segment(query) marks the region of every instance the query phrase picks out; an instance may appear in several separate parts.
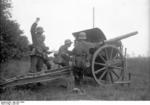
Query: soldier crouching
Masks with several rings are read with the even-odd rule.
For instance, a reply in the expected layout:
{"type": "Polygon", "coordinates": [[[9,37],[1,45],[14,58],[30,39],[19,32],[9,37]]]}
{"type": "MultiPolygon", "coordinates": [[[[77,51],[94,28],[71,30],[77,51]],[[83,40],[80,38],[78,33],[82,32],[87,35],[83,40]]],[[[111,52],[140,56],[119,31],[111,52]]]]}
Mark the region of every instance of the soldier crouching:
{"type": "Polygon", "coordinates": [[[72,53],[72,52],[68,50],[72,43],[70,39],[66,39],[64,43],[64,45],[62,45],[59,49],[57,54],[55,54],[55,58],[54,61],[55,63],[60,65],[63,66],[69,66],[70,56],[72,53]]]}

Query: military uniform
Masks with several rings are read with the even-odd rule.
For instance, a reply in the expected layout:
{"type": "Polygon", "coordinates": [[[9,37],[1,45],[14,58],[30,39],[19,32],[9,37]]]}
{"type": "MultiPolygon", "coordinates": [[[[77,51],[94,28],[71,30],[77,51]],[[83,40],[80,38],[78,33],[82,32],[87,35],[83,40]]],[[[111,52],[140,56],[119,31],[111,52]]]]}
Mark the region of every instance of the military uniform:
{"type": "Polygon", "coordinates": [[[74,59],[73,70],[74,75],[75,79],[75,83],[77,86],[81,84],[80,83],[83,78],[84,71],[88,69],[90,66],[91,55],[89,51],[90,48],[93,48],[97,45],[90,42],[85,41],[86,39],[86,33],[82,32],[81,33],[78,38],[75,38],[78,40],[75,40],[75,46],[73,50],[74,59]]]}
{"type": "Polygon", "coordinates": [[[68,46],[69,48],[70,46],[72,42],[69,40],[66,40],[65,43],[65,44],[60,47],[55,61],[57,62],[55,63],[61,64],[59,65],[65,66],[69,65],[69,63],[71,51],[68,50],[68,46]],[[67,44],[70,44],[69,47],[67,44]],[[69,42],[66,43],[66,41],[67,41],[69,42]]]}
{"type": "Polygon", "coordinates": [[[31,28],[32,42],[33,42],[32,47],[31,63],[30,73],[31,72],[41,71],[43,66],[43,63],[46,64],[48,69],[52,68],[51,67],[51,66],[48,61],[48,57],[47,55],[48,51],[48,47],[46,47],[44,43],[45,38],[46,37],[41,34],[43,33],[38,33],[37,30],[37,23],[33,23],[32,27],[31,28]]]}
{"type": "Polygon", "coordinates": [[[95,44],[89,42],[83,41],[78,41],[79,42],[76,42],[74,50],[73,48],[73,53],[75,57],[75,66],[79,67],[80,68],[86,68],[87,64],[86,66],[86,63],[90,63],[91,54],[89,53],[89,49],[92,48],[96,47],[95,46],[95,44]]]}

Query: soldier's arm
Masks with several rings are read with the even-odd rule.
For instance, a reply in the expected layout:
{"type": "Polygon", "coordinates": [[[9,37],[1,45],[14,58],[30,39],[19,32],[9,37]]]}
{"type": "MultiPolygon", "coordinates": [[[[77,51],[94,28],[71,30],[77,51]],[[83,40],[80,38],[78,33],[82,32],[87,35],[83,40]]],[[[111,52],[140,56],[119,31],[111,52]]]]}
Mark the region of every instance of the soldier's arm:
{"type": "Polygon", "coordinates": [[[34,35],[36,31],[37,26],[40,19],[38,17],[35,22],[32,24],[31,29],[32,30],[30,30],[32,35],[34,35]]]}
{"type": "Polygon", "coordinates": [[[71,51],[71,55],[76,56],[74,55],[78,55],[78,52],[76,47],[72,49],[74,50],[71,51]]]}
{"type": "Polygon", "coordinates": [[[47,54],[51,54],[52,52],[53,51],[49,51],[49,47],[46,47],[46,45],[44,50],[47,54]]]}
{"type": "Polygon", "coordinates": [[[60,53],[64,52],[64,46],[63,45],[59,48],[58,53],[60,53]]]}
{"type": "Polygon", "coordinates": [[[37,23],[33,23],[31,27],[31,34],[34,35],[36,31],[37,23]]]}

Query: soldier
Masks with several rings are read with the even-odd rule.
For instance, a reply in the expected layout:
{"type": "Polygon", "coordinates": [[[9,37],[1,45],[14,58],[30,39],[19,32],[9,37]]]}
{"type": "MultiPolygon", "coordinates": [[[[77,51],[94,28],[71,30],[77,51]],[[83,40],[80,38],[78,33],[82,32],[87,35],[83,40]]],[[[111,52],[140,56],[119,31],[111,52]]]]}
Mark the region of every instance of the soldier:
{"type": "Polygon", "coordinates": [[[79,35],[76,41],[75,42],[75,46],[73,50],[73,52],[77,59],[76,58],[77,62],[76,60],[77,64],[75,65],[82,68],[85,68],[87,66],[90,59],[91,55],[89,52],[90,47],[91,48],[93,48],[97,45],[90,42],[88,42],[86,41],[87,37],[85,32],[81,32],[80,34],[79,32],[79,35]]]}
{"type": "Polygon", "coordinates": [[[49,50],[49,48],[45,46],[44,42],[45,40],[45,36],[43,34],[44,31],[43,28],[38,26],[37,28],[37,26],[40,19],[38,17],[35,22],[33,24],[31,28],[32,43],[33,41],[32,48],[31,63],[30,73],[31,72],[41,71],[43,66],[43,63],[46,64],[47,68],[48,69],[52,68],[51,67],[50,63],[49,63],[47,54],[52,52],[47,51],[49,50]]]}
{"type": "Polygon", "coordinates": [[[75,66],[73,68],[73,72],[75,79],[75,85],[78,86],[79,86],[81,81],[83,78],[83,70],[85,67],[86,61],[87,63],[87,47],[89,46],[85,46],[85,43],[84,43],[86,39],[86,33],[85,32],[81,32],[80,34],[79,32],[79,35],[77,39],[79,40],[75,40],[75,46],[73,50],[73,53],[75,57],[75,65],[74,63],[75,66]]]}
{"type": "Polygon", "coordinates": [[[66,39],[68,40],[65,40],[64,45],[62,45],[59,49],[58,53],[56,57],[57,61],[55,62],[63,66],[65,66],[69,65],[69,62],[71,51],[68,50],[68,49],[71,45],[72,43],[70,39],[66,39]]]}
{"type": "Polygon", "coordinates": [[[75,41],[75,46],[73,50],[73,54],[74,54],[75,61],[74,61],[75,63],[73,67],[73,71],[75,78],[75,83],[76,85],[80,85],[80,83],[83,78],[83,72],[87,70],[90,66],[90,62],[91,56],[90,51],[89,53],[90,48],[94,48],[96,45],[96,43],[94,44],[90,42],[85,41],[87,40],[87,36],[85,32],[80,32],[78,36],[75,41]]]}

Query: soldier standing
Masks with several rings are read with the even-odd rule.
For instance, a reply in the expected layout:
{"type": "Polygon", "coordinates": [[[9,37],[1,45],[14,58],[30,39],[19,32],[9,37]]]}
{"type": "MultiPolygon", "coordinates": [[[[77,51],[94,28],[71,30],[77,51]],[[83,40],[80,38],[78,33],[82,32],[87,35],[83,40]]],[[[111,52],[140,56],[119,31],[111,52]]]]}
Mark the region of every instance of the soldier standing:
{"type": "Polygon", "coordinates": [[[75,79],[75,83],[76,85],[80,85],[80,83],[83,78],[84,71],[85,71],[90,67],[90,63],[91,55],[89,51],[90,48],[94,48],[96,44],[90,43],[92,42],[88,42],[86,41],[87,39],[87,34],[84,32],[80,32],[78,35],[78,36],[75,41],[75,46],[73,50],[73,54],[75,59],[74,63],[75,61],[75,63],[73,67],[73,71],[75,79]]]}
{"type": "Polygon", "coordinates": [[[81,81],[83,78],[83,69],[85,68],[85,64],[87,59],[86,60],[87,56],[87,52],[86,49],[87,45],[86,47],[84,43],[83,43],[86,39],[86,33],[85,32],[81,32],[80,34],[79,32],[78,40],[75,40],[75,46],[73,50],[73,54],[75,57],[75,66],[73,68],[73,72],[75,79],[75,85],[78,86],[79,86],[81,81]]]}
{"type": "Polygon", "coordinates": [[[43,63],[45,63],[47,67],[47,69],[50,69],[51,67],[50,63],[48,62],[48,58],[47,54],[51,52],[47,51],[49,50],[49,48],[45,46],[44,42],[45,40],[45,36],[43,34],[44,31],[43,28],[38,26],[37,28],[37,26],[40,19],[41,18],[37,18],[35,22],[32,24],[31,29],[32,43],[33,43],[32,46],[32,50],[31,61],[31,65],[30,72],[34,72],[32,73],[39,71],[41,71],[43,66],[43,63]]]}

